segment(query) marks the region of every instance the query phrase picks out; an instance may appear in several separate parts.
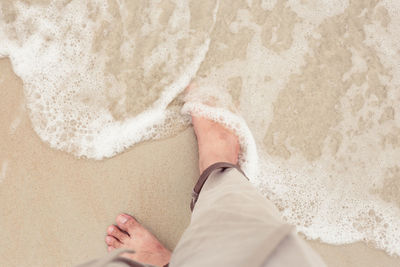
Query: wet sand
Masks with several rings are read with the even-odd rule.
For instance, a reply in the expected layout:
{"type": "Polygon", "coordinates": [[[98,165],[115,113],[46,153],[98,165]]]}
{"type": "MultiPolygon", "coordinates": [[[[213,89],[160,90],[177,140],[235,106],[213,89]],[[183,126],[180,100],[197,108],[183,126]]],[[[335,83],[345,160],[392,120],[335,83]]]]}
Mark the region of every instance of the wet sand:
{"type": "MultiPolygon", "coordinates": [[[[78,159],[69,154],[52,149],[40,140],[32,128],[24,103],[22,82],[12,71],[9,59],[0,59],[0,104],[1,108],[0,147],[0,230],[0,258],[1,266],[71,266],[107,253],[104,241],[106,227],[114,222],[115,217],[121,212],[130,213],[158,236],[170,249],[174,248],[190,219],[189,203],[191,190],[198,176],[196,139],[191,127],[173,137],[159,141],[140,144],[113,158],[100,161],[78,159]]],[[[335,246],[310,241],[311,246],[316,249],[330,266],[400,266],[400,259],[389,256],[385,253],[369,247],[363,243],[335,246]]]]}

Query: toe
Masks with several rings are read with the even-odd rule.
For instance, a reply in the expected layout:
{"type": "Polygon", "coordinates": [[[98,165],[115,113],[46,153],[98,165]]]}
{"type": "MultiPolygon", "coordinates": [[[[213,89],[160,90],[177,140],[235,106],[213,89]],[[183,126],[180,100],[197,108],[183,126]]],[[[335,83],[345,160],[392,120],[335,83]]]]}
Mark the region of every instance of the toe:
{"type": "Polygon", "coordinates": [[[122,230],[128,233],[132,236],[133,230],[137,225],[137,221],[131,216],[126,214],[120,214],[116,219],[118,227],[122,230]]]}
{"type": "Polygon", "coordinates": [[[115,248],[111,246],[108,246],[107,248],[108,252],[110,252],[114,250],[115,250],[115,248]]]}
{"type": "Polygon", "coordinates": [[[119,248],[123,245],[114,237],[109,235],[107,237],[106,235],[105,241],[108,246],[111,246],[115,248],[119,248]]]}
{"type": "Polygon", "coordinates": [[[114,225],[110,225],[107,229],[107,231],[108,235],[112,236],[119,240],[122,244],[129,236],[126,233],[122,232],[118,227],[114,225]]]}

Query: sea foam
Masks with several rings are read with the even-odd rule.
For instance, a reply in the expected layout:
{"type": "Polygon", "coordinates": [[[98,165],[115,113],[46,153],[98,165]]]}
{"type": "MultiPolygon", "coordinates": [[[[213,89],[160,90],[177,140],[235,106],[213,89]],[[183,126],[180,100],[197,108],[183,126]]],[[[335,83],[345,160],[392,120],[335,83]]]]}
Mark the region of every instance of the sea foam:
{"type": "MultiPolygon", "coordinates": [[[[213,22],[206,31],[194,33],[190,26],[190,14],[188,4],[181,1],[174,1],[175,7],[163,26],[157,17],[141,26],[140,30],[130,33],[129,22],[120,21],[123,40],[119,43],[115,43],[111,40],[102,42],[101,38],[109,38],[113,29],[111,21],[117,23],[117,18],[124,15],[129,4],[122,1],[116,9],[105,1],[71,1],[64,4],[54,0],[48,6],[32,5],[17,1],[14,5],[2,4],[2,11],[0,37],[3,41],[0,47],[1,55],[10,57],[15,72],[24,82],[24,87],[31,118],[35,130],[41,138],[55,148],[71,152],[76,155],[99,159],[112,156],[135,143],[155,137],[157,126],[163,125],[168,117],[167,106],[189,83],[196,73],[207,52],[210,41],[208,33],[213,27],[213,22]],[[110,58],[109,49],[120,47],[118,56],[135,62],[135,53],[142,53],[139,41],[148,39],[164,40],[160,43],[154,44],[154,40],[149,41],[154,48],[150,56],[138,55],[142,62],[121,72],[134,71],[133,68],[143,71],[140,76],[145,78],[157,71],[166,75],[157,80],[162,88],[154,102],[150,103],[135,117],[127,116],[126,105],[126,90],[135,92],[136,88],[129,89],[122,72],[115,75],[108,68],[110,63],[115,64],[110,58]],[[178,43],[189,39],[186,44],[181,45],[182,52],[178,50],[178,43]],[[120,11],[119,17],[111,13],[120,11]],[[179,59],[177,53],[186,56],[179,59]],[[7,17],[13,17],[12,21],[7,21],[7,17]]],[[[140,7],[144,14],[151,18],[162,11],[159,1],[152,1],[140,7]]],[[[210,11],[215,20],[217,4],[210,11]]]]}

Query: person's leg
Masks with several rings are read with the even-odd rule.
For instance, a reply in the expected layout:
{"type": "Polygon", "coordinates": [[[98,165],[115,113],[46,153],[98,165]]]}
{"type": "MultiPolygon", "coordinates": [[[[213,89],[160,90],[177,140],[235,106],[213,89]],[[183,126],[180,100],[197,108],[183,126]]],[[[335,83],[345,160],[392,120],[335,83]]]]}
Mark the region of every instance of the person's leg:
{"type": "Polygon", "coordinates": [[[191,223],[181,238],[172,255],[170,267],[179,266],[189,266],[193,267],[202,266],[298,266],[325,266],[323,262],[294,231],[292,227],[282,222],[279,213],[273,204],[261,195],[255,189],[237,169],[233,168],[217,169],[212,172],[202,189],[193,211],[191,223]]]}
{"type": "Polygon", "coordinates": [[[203,266],[324,266],[322,261],[293,231],[292,227],[282,222],[278,211],[274,205],[257,191],[254,186],[249,183],[237,166],[231,167],[238,162],[239,145],[237,137],[227,129],[220,125],[204,118],[193,116],[192,120],[198,141],[199,147],[199,167],[202,173],[198,183],[195,188],[194,198],[199,197],[197,201],[192,202],[193,212],[190,225],[186,230],[174,251],[171,260],[170,266],[188,266],[192,267],[203,266]],[[201,183],[208,177],[201,189],[201,183]]]}

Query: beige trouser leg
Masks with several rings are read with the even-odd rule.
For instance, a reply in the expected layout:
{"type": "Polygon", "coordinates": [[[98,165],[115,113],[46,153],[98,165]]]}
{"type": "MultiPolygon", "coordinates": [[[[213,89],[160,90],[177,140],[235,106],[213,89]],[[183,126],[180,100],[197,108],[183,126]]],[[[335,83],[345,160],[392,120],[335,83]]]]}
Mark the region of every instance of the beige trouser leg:
{"type": "Polygon", "coordinates": [[[234,168],[217,169],[212,172],[202,189],[192,215],[191,222],[174,251],[170,263],[170,267],[186,266],[191,267],[218,266],[230,266],[325,266],[319,256],[313,252],[311,248],[294,233],[292,227],[282,222],[280,218],[279,213],[273,204],[259,193],[246,179],[244,175],[234,168]]]}

